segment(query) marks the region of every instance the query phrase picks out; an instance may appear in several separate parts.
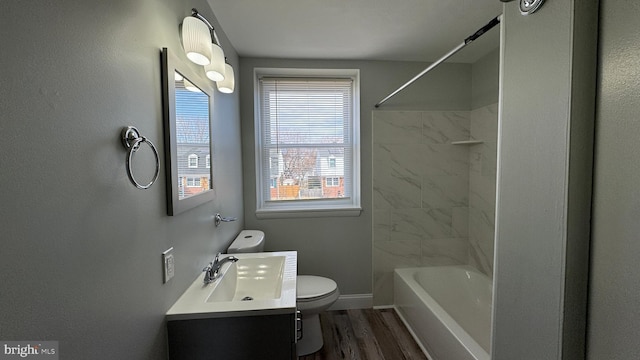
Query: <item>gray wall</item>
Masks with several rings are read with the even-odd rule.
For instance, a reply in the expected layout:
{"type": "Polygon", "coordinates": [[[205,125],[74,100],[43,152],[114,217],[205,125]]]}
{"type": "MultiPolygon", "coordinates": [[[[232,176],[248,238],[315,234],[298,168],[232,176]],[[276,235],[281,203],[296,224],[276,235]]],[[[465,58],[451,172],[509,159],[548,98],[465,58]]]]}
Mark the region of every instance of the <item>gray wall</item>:
{"type": "MultiPolygon", "coordinates": [[[[497,48],[478,60],[472,64],[472,69],[471,108],[476,109],[488,105],[494,104],[498,102],[499,86],[499,72],[500,50],[499,45],[497,48]]],[[[498,27],[491,31],[500,31],[498,27]]]]}
{"type": "MultiPolygon", "coordinates": [[[[372,202],[371,157],[372,133],[371,112],[377,102],[425,68],[429,63],[365,61],[313,61],[241,58],[240,74],[241,104],[245,206],[245,222],[247,227],[264,230],[267,238],[266,250],[297,250],[299,258],[299,272],[327,276],[336,280],[343,294],[370,294],[372,290],[372,202]],[[256,204],[255,191],[255,169],[253,92],[253,71],[255,67],[326,68],[360,69],[361,156],[362,212],[359,217],[332,218],[257,219],[255,215],[256,204]]],[[[470,65],[445,64],[420,80],[384,104],[380,109],[426,110],[469,110],[471,91],[470,65]]]]}
{"type": "Polygon", "coordinates": [[[496,235],[497,241],[494,300],[494,326],[492,356],[494,360],[559,359],[581,359],[584,355],[584,339],[587,260],[588,256],[593,119],[595,90],[595,49],[597,30],[597,1],[562,0],[546,2],[539,12],[528,16],[520,16],[517,1],[505,4],[503,23],[504,44],[501,110],[499,132],[498,186],[496,235]]]}
{"type": "MultiPolygon", "coordinates": [[[[1,2],[0,7],[1,56],[0,117],[0,248],[0,340],[59,340],[60,359],[161,359],[166,357],[164,314],[217,251],[223,249],[243,225],[242,183],[238,92],[232,95],[215,94],[214,146],[216,200],[175,217],[166,216],[165,182],[163,176],[148,190],[136,190],[125,174],[125,151],[118,137],[123,126],[134,125],[164,152],[160,78],[160,47],[168,47],[184,60],[177,27],[194,6],[215,23],[206,1],[115,0],[111,1],[90,0],[79,2],[1,2]],[[162,285],[161,252],[172,246],[176,249],[176,275],[168,284],[162,285]],[[217,210],[241,220],[214,229],[212,218],[217,210]]],[[[149,174],[150,151],[144,150],[136,158],[136,170],[142,180],[149,174]]],[[[218,30],[231,63],[237,67],[238,59],[223,33],[218,30]]]]}
{"type": "Polygon", "coordinates": [[[592,250],[589,313],[588,359],[640,359],[640,344],[636,336],[640,331],[640,292],[638,270],[640,251],[639,232],[640,196],[638,181],[640,170],[638,163],[638,140],[640,136],[640,124],[637,117],[640,112],[640,71],[640,29],[637,21],[640,17],[640,5],[634,1],[602,1],[600,21],[599,82],[597,108],[595,150],[592,250]]]}

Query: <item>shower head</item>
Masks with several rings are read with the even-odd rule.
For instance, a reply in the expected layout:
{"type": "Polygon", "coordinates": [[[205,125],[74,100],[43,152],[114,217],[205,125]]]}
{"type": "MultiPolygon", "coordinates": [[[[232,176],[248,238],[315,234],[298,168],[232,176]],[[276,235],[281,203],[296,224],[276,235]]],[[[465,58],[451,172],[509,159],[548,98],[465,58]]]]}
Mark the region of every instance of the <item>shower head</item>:
{"type": "MultiPolygon", "coordinates": [[[[521,14],[526,15],[531,14],[538,10],[542,5],[544,1],[545,0],[520,0],[520,6],[519,4],[521,14]]],[[[506,3],[513,1],[514,0],[500,0],[501,2],[506,3]]]]}

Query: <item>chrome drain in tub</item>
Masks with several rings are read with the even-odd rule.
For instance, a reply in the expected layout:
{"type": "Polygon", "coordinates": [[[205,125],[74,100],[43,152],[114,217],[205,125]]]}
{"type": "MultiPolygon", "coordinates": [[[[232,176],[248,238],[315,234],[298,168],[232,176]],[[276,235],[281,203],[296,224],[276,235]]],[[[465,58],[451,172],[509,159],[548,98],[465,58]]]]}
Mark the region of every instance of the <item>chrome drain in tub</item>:
{"type": "Polygon", "coordinates": [[[247,296],[243,298],[242,297],[241,301],[249,301],[253,300],[253,298],[249,296],[247,296]]]}

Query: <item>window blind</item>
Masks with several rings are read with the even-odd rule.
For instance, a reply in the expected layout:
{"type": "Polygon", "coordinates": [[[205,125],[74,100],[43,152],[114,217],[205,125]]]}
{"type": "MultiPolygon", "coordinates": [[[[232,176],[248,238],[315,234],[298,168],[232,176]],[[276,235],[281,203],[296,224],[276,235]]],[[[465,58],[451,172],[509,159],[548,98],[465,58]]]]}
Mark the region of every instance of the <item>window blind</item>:
{"type": "Polygon", "coordinates": [[[300,78],[260,77],[259,82],[259,92],[260,150],[262,195],[265,202],[304,201],[325,201],[335,199],[349,199],[353,194],[354,119],[353,108],[353,78],[300,78]],[[329,183],[333,186],[326,186],[329,177],[329,183]]]}

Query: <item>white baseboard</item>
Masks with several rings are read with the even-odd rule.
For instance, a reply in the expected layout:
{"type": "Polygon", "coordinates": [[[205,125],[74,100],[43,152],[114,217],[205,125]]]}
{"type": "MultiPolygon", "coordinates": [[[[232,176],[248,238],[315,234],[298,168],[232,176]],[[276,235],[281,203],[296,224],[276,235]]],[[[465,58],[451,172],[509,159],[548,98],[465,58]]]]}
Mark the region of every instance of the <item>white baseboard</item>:
{"type": "Polygon", "coordinates": [[[373,306],[373,309],[379,310],[384,309],[395,309],[397,308],[393,305],[380,305],[376,306],[373,306]]]}
{"type": "Polygon", "coordinates": [[[373,308],[373,294],[349,294],[347,295],[340,295],[338,299],[327,311],[337,310],[360,309],[373,308]]]}

